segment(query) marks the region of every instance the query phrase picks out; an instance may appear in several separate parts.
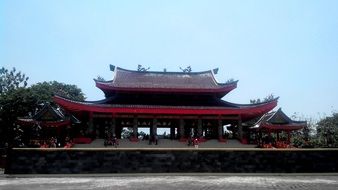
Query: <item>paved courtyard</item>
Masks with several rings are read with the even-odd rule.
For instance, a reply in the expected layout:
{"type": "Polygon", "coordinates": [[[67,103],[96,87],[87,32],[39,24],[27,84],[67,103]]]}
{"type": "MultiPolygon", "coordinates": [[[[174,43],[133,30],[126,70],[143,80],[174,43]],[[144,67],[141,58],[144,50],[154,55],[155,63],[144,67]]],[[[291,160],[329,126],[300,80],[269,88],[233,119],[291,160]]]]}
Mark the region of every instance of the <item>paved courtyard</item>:
{"type": "Polygon", "coordinates": [[[0,177],[0,190],[10,190],[14,189],[19,190],[30,189],[43,190],[47,189],[49,190],[70,189],[74,190],[97,189],[114,189],[125,190],[130,189],[141,190],[150,189],[155,190],[184,189],[188,190],[211,189],[237,189],[241,190],[256,189],[294,189],[318,190],[316,189],[334,190],[338,189],[338,176],[188,176],[148,176],[144,177],[137,175],[139,176],[132,176],[116,177],[112,176],[108,177],[42,177],[14,178],[0,177]]]}

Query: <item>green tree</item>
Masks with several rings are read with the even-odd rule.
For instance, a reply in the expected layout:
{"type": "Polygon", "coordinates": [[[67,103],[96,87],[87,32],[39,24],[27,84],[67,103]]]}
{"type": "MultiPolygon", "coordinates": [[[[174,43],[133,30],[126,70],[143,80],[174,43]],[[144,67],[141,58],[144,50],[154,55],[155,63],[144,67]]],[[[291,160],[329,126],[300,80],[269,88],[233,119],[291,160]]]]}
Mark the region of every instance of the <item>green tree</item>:
{"type": "Polygon", "coordinates": [[[58,95],[69,98],[70,99],[78,101],[84,101],[85,99],[84,92],[83,94],[82,90],[75,85],[71,85],[57,82],[58,81],[51,81],[49,82],[44,82],[35,84],[30,87],[31,91],[36,98],[36,102],[37,104],[45,102],[52,102],[52,99],[53,95],[58,95]]]}
{"type": "Polygon", "coordinates": [[[292,134],[292,138],[291,140],[294,146],[306,148],[315,147],[317,143],[316,142],[315,134],[316,126],[316,120],[310,117],[307,118],[303,116],[300,116],[296,113],[294,113],[294,115],[292,117],[293,120],[305,121],[308,123],[307,124],[303,129],[295,131],[292,134]]]}
{"type": "Polygon", "coordinates": [[[323,147],[338,147],[338,113],[333,113],[332,116],[326,117],[325,118],[320,120],[317,124],[317,136],[318,144],[323,147]]]}
{"type": "Polygon", "coordinates": [[[25,74],[24,74],[19,71],[18,73],[15,68],[11,68],[13,69],[9,71],[9,70],[3,67],[0,70],[0,95],[6,94],[8,92],[16,89],[21,87],[25,87],[27,86],[27,82],[29,78],[30,77],[26,77],[25,74]]]}
{"type": "Polygon", "coordinates": [[[1,83],[0,92],[0,143],[2,144],[6,142],[12,143],[13,135],[14,124],[18,117],[22,117],[26,116],[30,113],[34,113],[37,107],[41,103],[48,102],[52,102],[52,98],[54,94],[58,94],[64,97],[79,101],[84,101],[85,99],[83,92],[76,85],[72,85],[61,83],[55,81],[38,83],[27,88],[27,82],[29,78],[25,76],[25,74],[16,71],[15,67],[10,71],[4,68],[1,68],[0,73],[0,85],[1,83]]]}
{"type": "Polygon", "coordinates": [[[30,92],[30,90],[26,88],[28,79],[22,72],[17,72],[15,68],[9,71],[3,67],[0,70],[0,131],[0,139],[1,137],[0,143],[2,144],[12,138],[11,134],[11,130],[15,121],[18,116],[22,116],[26,115],[30,111],[31,111],[34,104],[34,98],[30,92]]]}

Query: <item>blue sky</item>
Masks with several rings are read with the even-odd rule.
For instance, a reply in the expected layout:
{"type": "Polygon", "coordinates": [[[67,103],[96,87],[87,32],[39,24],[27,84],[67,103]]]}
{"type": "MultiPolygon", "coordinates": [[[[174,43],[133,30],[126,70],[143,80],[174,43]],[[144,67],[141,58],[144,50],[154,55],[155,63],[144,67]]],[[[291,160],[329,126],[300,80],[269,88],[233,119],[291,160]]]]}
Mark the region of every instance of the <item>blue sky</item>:
{"type": "Polygon", "coordinates": [[[75,84],[83,90],[89,100],[96,100],[104,98],[102,92],[96,88],[92,79],[99,75],[108,80],[112,79],[112,74],[109,70],[109,63],[128,69],[136,69],[138,64],[157,70],[180,71],[179,67],[191,66],[194,72],[216,68],[220,69],[217,78],[220,83],[230,78],[239,80],[238,87],[223,99],[237,103],[247,103],[254,98],[263,98],[270,94],[280,97],[279,105],[287,114],[291,115],[296,112],[307,117],[318,117],[338,110],[338,1],[287,0],[275,1],[266,0],[200,1],[195,0],[143,1],[77,1],[59,0],[55,1],[35,0],[26,1],[16,0],[1,0],[0,5],[0,65],[8,68],[15,67],[28,75],[31,83],[54,80],[70,84],[75,84]]]}

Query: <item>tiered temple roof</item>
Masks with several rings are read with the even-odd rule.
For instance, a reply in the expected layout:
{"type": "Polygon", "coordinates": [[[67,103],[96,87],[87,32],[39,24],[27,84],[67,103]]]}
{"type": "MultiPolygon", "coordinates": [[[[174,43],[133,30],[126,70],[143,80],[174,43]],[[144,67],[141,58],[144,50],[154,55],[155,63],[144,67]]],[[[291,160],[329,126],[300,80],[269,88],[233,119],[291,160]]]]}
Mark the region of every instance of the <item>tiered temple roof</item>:
{"type": "Polygon", "coordinates": [[[218,83],[215,78],[213,71],[195,72],[165,72],[143,71],[133,71],[124,69],[117,67],[115,71],[115,75],[113,80],[109,81],[101,81],[95,80],[96,86],[102,90],[106,95],[108,95],[120,92],[125,92],[132,93],[130,92],[143,93],[174,93],[189,94],[193,93],[202,94],[217,95],[218,97],[222,97],[237,87],[237,81],[233,81],[228,83],[218,83]]]}
{"type": "Polygon", "coordinates": [[[71,122],[76,123],[80,123],[80,121],[72,115],[69,116],[64,114],[60,109],[57,109],[52,106],[48,103],[45,103],[43,107],[35,114],[31,117],[25,118],[18,118],[17,122],[20,124],[25,125],[32,125],[37,124],[43,127],[54,127],[63,126],[71,124],[71,122]]]}
{"type": "Polygon", "coordinates": [[[96,86],[102,90],[106,95],[106,99],[99,101],[83,102],[75,101],[59,96],[54,96],[54,101],[65,109],[75,112],[90,112],[116,114],[142,114],[165,115],[214,115],[218,116],[231,115],[235,115],[240,116],[243,121],[259,117],[273,109],[277,105],[278,97],[266,102],[255,104],[237,104],[228,102],[221,100],[222,97],[237,87],[237,81],[226,83],[218,83],[215,78],[213,71],[195,72],[164,72],[142,71],[132,71],[116,67],[113,80],[109,81],[101,81],[95,80],[96,86]]]}
{"type": "Polygon", "coordinates": [[[273,109],[277,104],[278,99],[274,99],[268,102],[257,104],[236,104],[230,103],[231,106],[176,106],[154,105],[146,105],[124,104],[104,104],[89,102],[83,102],[73,101],[59,96],[55,96],[54,99],[55,102],[63,107],[68,110],[78,112],[82,111],[102,113],[123,114],[148,114],[183,115],[240,115],[243,120],[248,120],[260,116],[269,111],[273,109]]]}

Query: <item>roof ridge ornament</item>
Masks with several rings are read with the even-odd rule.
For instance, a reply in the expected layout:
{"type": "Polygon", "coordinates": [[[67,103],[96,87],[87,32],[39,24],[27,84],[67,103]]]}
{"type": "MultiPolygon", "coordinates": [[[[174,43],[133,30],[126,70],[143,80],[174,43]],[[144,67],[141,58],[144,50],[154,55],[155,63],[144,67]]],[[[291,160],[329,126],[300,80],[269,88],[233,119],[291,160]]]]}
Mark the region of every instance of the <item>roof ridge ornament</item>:
{"type": "Polygon", "coordinates": [[[149,66],[146,70],[146,68],[139,64],[137,68],[137,71],[141,72],[145,72],[149,70],[150,68],[149,66]]]}
{"type": "Polygon", "coordinates": [[[114,72],[115,68],[115,66],[110,64],[110,70],[114,72]]]}
{"type": "Polygon", "coordinates": [[[192,70],[191,66],[186,67],[185,69],[183,69],[180,67],[179,66],[180,70],[181,70],[185,73],[191,73],[192,71],[192,70]]]}

